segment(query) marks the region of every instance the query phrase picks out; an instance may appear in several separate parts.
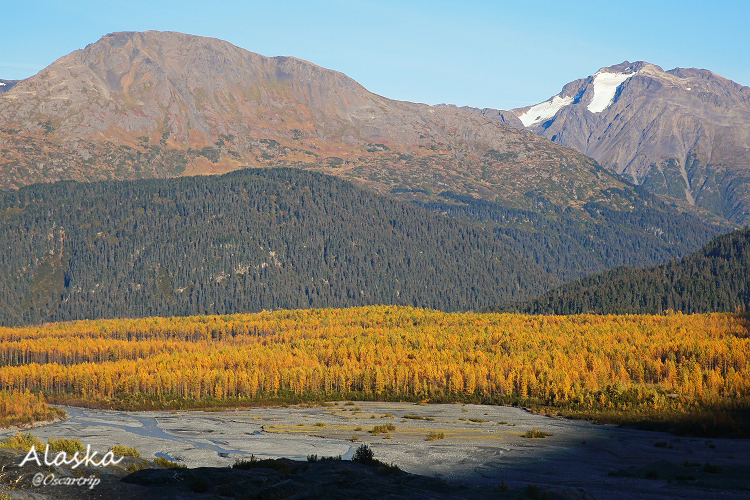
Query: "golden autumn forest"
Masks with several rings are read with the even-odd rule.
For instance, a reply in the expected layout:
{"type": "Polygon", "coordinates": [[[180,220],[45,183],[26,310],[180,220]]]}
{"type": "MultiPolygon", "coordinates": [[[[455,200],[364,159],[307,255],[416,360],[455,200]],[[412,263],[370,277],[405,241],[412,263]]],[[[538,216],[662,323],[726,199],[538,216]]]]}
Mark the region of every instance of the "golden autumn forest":
{"type": "Polygon", "coordinates": [[[453,401],[524,405],[545,412],[614,422],[653,423],[670,429],[687,423],[706,433],[747,434],[739,414],[747,409],[750,393],[750,320],[743,314],[712,314],[531,316],[519,314],[453,313],[394,306],[375,306],[343,309],[288,310],[236,315],[82,321],[0,329],[0,424],[41,419],[45,414],[42,397],[51,402],[124,409],[186,408],[345,399],[449,402],[453,401]]]}

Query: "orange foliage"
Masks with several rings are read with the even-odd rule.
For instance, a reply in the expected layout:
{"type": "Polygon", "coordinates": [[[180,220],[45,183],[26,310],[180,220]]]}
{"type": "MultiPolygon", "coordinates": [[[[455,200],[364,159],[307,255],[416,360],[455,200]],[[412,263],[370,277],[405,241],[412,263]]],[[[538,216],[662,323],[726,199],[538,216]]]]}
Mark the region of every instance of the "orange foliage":
{"type": "Polygon", "coordinates": [[[239,315],[83,321],[22,328],[0,328],[0,389],[43,391],[51,395],[65,395],[91,401],[107,401],[122,394],[157,396],[168,395],[194,399],[219,398],[261,399],[284,392],[302,395],[360,394],[368,397],[421,398],[474,397],[486,401],[531,398],[550,403],[578,401],[612,408],[613,392],[633,390],[652,407],[664,406],[669,397],[706,403],[726,398],[744,398],[750,395],[750,342],[747,319],[740,315],[722,314],[649,316],[645,315],[607,316],[534,316],[514,314],[447,313],[403,307],[377,306],[346,309],[298,310],[239,315]]]}

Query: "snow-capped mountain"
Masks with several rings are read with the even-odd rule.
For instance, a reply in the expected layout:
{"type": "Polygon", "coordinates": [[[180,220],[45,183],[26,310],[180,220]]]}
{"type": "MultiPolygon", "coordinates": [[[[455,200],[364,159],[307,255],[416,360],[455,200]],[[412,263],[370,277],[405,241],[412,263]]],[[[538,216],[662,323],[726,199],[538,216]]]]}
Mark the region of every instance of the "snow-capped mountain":
{"type": "MultiPolygon", "coordinates": [[[[655,192],[686,200],[740,223],[750,223],[750,142],[750,89],[706,70],[677,68],[667,71],[647,62],[625,63],[603,68],[593,75],[567,84],[558,95],[536,105],[512,110],[524,127],[560,144],[571,147],[595,159],[611,171],[623,175],[655,192]]],[[[485,116],[494,116],[484,109],[485,116]]]]}

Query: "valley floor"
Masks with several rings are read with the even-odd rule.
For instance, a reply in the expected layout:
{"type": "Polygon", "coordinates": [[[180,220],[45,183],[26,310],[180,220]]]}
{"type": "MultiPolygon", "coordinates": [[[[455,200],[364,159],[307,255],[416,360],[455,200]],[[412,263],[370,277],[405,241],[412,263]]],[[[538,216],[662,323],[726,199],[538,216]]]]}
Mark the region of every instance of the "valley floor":
{"type": "Polygon", "coordinates": [[[350,457],[361,442],[369,445],[377,459],[394,464],[409,472],[496,490],[502,482],[514,489],[528,485],[563,493],[566,498],[635,498],[658,499],[750,498],[750,447],[747,439],[713,439],[685,437],[536,415],[519,408],[477,405],[358,402],[340,402],[321,406],[268,407],[214,412],[188,411],[123,412],[66,407],[69,419],[35,429],[33,434],[43,439],[52,437],[75,438],[103,452],[116,443],[134,447],[146,458],[161,456],[176,460],[190,467],[226,467],[241,459],[286,457],[305,461],[309,455],[350,457]],[[522,437],[526,432],[535,429],[552,434],[543,438],[522,437]],[[396,428],[385,432],[388,423],[396,428]],[[380,432],[372,432],[377,425],[380,432]]]}

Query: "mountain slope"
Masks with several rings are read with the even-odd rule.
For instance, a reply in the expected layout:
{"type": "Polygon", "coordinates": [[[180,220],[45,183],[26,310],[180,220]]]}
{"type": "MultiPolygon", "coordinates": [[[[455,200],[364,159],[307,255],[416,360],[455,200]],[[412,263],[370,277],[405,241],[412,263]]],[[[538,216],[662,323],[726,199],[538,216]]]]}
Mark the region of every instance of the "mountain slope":
{"type": "Polygon", "coordinates": [[[718,237],[701,250],[681,259],[648,269],[620,268],[564,285],[543,295],[536,299],[511,308],[531,313],[554,314],[575,314],[585,312],[604,314],[659,314],[670,309],[690,313],[744,310],[750,309],[750,229],[743,229],[718,237]]]}
{"type": "MultiPolygon", "coordinates": [[[[596,74],[565,85],[560,93],[549,100],[534,106],[513,110],[525,128],[590,156],[615,173],[622,174],[652,191],[687,201],[741,224],[750,223],[750,89],[705,70],[677,68],[667,71],[646,62],[625,63],[600,69],[596,74]]],[[[497,112],[484,115],[496,116],[497,112]]]]}
{"type": "Polygon", "coordinates": [[[140,179],[226,172],[247,166],[287,166],[314,170],[348,179],[367,189],[407,201],[416,201],[452,214],[459,210],[471,218],[470,199],[491,203],[502,211],[520,211],[534,216],[494,221],[513,235],[509,241],[558,277],[569,279],[616,265],[649,265],[697,248],[731,224],[698,208],[671,204],[665,209],[628,183],[575,150],[560,146],[533,133],[500,122],[502,118],[449,106],[432,106],[391,100],[371,93],[345,75],[290,57],[263,57],[220,40],[168,32],[112,33],[83,49],[67,55],[0,96],[0,187],[15,188],[35,182],[65,180],[140,179]],[[619,223],[585,207],[597,206],[633,220],[656,219],[657,224],[619,223]],[[622,241],[649,241],[646,253],[622,241]],[[550,246],[539,238],[542,226],[551,240],[565,240],[550,246]],[[566,240],[593,242],[584,250],[566,240]],[[562,258],[553,255],[560,247],[567,253],[562,258]]]}
{"type": "Polygon", "coordinates": [[[226,313],[284,308],[337,307],[371,304],[397,304],[453,310],[477,309],[502,300],[526,298],[560,282],[505,245],[492,234],[470,224],[434,214],[419,207],[378,196],[331,177],[294,169],[255,169],[217,176],[144,181],[40,184],[0,194],[0,244],[5,250],[0,255],[0,325],[89,318],[226,313]]]}

